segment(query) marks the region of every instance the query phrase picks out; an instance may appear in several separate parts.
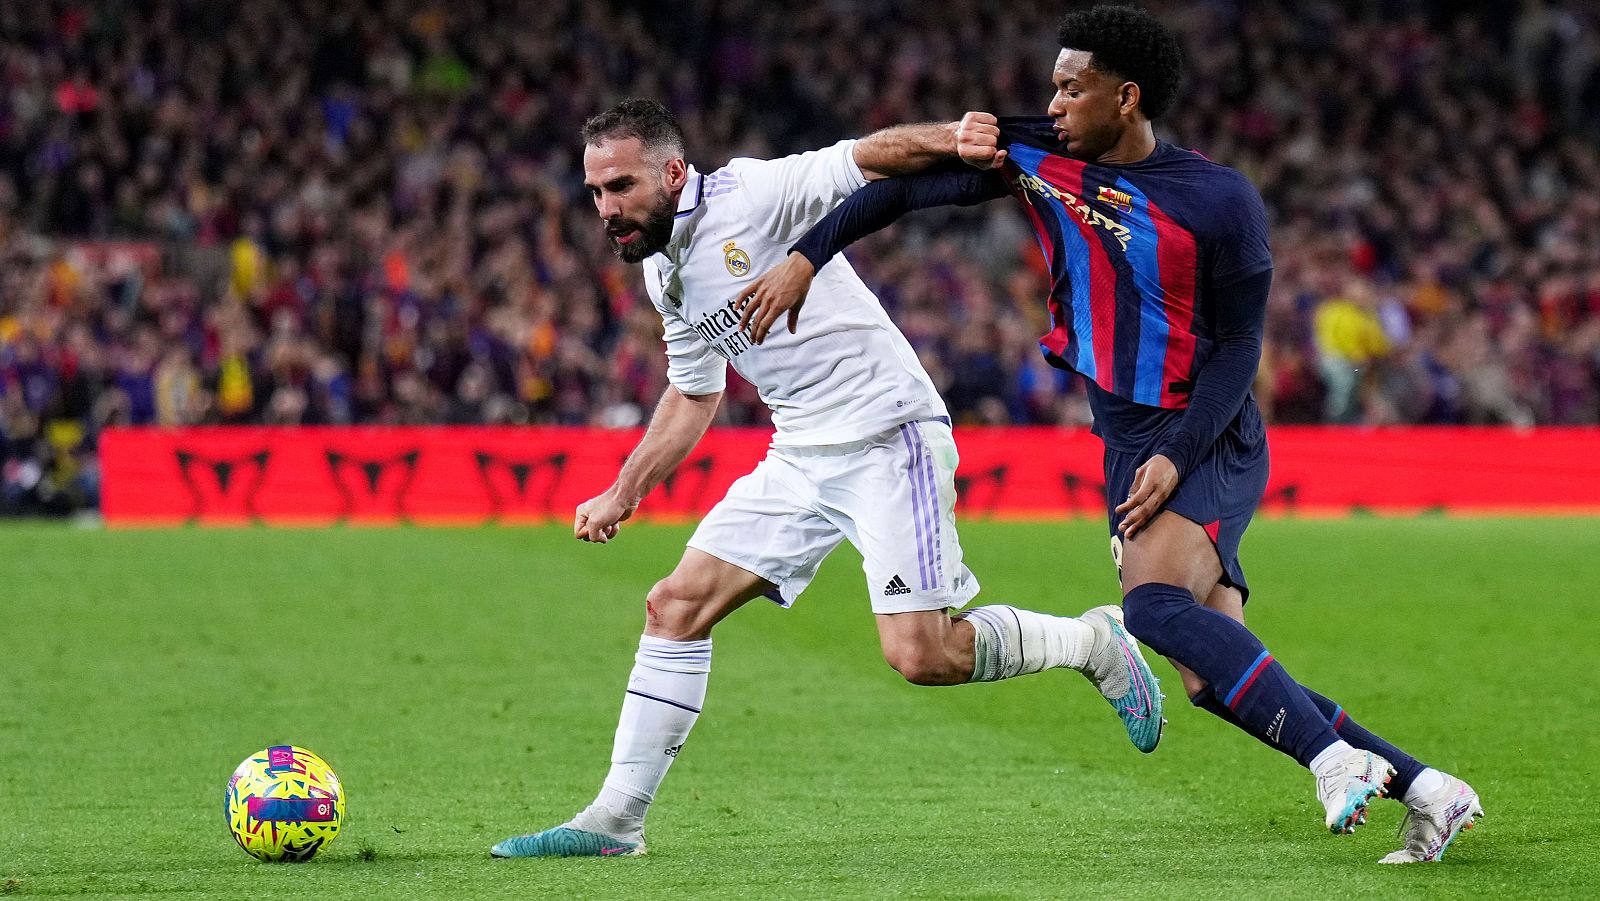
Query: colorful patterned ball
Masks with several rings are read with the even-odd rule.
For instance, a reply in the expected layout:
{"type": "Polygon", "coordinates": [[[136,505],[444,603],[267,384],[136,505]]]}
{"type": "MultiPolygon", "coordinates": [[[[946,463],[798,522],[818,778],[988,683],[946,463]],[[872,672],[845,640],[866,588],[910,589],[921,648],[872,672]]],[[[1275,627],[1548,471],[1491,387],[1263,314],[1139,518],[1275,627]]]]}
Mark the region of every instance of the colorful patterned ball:
{"type": "Polygon", "coordinates": [[[226,813],[233,836],[247,853],[266,862],[307,862],[336,837],[345,815],[345,797],[340,781],[324,759],[302,747],[283,745],[266,748],[243,761],[230,778],[226,794],[226,813]]]}

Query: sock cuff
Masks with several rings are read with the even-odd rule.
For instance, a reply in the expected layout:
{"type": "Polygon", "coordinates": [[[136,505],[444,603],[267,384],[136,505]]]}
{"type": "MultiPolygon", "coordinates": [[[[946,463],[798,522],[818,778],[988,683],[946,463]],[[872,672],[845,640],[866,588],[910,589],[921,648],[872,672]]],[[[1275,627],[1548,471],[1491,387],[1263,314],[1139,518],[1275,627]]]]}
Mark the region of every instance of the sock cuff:
{"type": "Polygon", "coordinates": [[[1189,698],[1191,705],[1197,708],[1213,712],[1223,705],[1210,684],[1206,684],[1199,692],[1189,698]]]}
{"type": "Polygon", "coordinates": [[[606,808],[612,813],[635,818],[643,818],[653,800],[653,793],[646,789],[619,779],[608,777],[602,784],[602,789],[594,803],[606,808]]]}
{"type": "Polygon", "coordinates": [[[1420,800],[1430,794],[1438,791],[1446,785],[1448,780],[1445,774],[1431,767],[1423,767],[1412,775],[1410,781],[1400,788],[1396,788],[1395,783],[1399,781],[1399,774],[1391,783],[1392,796],[1409,805],[1420,800]]]}
{"type": "Polygon", "coordinates": [[[996,681],[1001,678],[1006,654],[1005,634],[1002,630],[1003,625],[995,608],[1004,605],[993,605],[986,607],[965,610],[961,616],[974,627],[974,646],[975,668],[968,682],[996,681]]]}
{"type": "Polygon", "coordinates": [[[1319,776],[1329,769],[1339,758],[1353,750],[1353,747],[1343,740],[1336,738],[1333,742],[1314,752],[1308,751],[1309,759],[1302,761],[1303,765],[1319,776]]]}
{"type": "Polygon", "coordinates": [[[710,638],[692,641],[676,641],[643,634],[640,641],[635,663],[666,672],[689,674],[709,673],[711,659],[712,642],[710,638]]]}
{"type": "Polygon", "coordinates": [[[1139,585],[1127,592],[1124,597],[1124,604],[1139,600],[1155,600],[1159,598],[1177,600],[1185,600],[1198,603],[1198,600],[1190,590],[1181,586],[1157,582],[1148,582],[1139,585]]]}
{"type": "Polygon", "coordinates": [[[1005,605],[986,605],[986,606],[970,608],[961,612],[960,617],[970,621],[986,623],[992,630],[997,631],[1002,628],[1014,628],[1014,622],[1015,608],[1005,605]],[[1011,618],[1008,622],[1007,615],[999,613],[1003,610],[1012,611],[1011,618]]]}

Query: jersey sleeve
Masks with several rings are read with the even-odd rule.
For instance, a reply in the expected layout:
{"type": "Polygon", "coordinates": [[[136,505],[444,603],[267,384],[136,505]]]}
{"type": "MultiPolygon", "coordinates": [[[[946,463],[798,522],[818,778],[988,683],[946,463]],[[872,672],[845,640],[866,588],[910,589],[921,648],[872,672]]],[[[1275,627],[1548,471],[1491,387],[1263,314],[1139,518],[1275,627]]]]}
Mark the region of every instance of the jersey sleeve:
{"type": "Polygon", "coordinates": [[[1217,219],[1210,238],[1209,258],[1212,286],[1220,288],[1232,285],[1273,268],[1268,234],[1269,230],[1266,210],[1258,190],[1241,174],[1233,173],[1234,178],[1228,190],[1222,193],[1227,201],[1215,205],[1229,214],[1217,219]]]}
{"type": "Polygon", "coordinates": [[[1193,467],[1215,443],[1226,427],[1237,415],[1250,391],[1261,357],[1265,318],[1272,278],[1270,267],[1222,288],[1216,315],[1216,336],[1213,352],[1196,373],[1195,385],[1178,425],[1163,440],[1155,452],[1168,457],[1182,477],[1187,476],[1193,467]]]}
{"type": "Polygon", "coordinates": [[[969,206],[1006,196],[1008,192],[1007,183],[999,170],[979,171],[956,160],[921,174],[877,180],[857,191],[807,232],[790,250],[807,258],[817,270],[845,247],[868,234],[882,229],[912,210],[949,205],[969,206]]]}
{"type": "Polygon", "coordinates": [[[788,243],[812,226],[853,192],[868,183],[854,157],[855,140],[845,140],[829,147],[768,161],[739,160],[729,164],[738,176],[749,207],[749,217],[752,225],[778,243],[788,243]]]}
{"type": "Polygon", "coordinates": [[[1061,141],[1054,129],[1054,119],[1048,116],[1006,116],[998,118],[1000,133],[999,146],[1003,148],[1015,143],[1020,143],[1054,153],[1061,150],[1061,141]]]}
{"type": "Polygon", "coordinates": [[[719,393],[726,388],[726,362],[665,299],[666,289],[663,285],[660,270],[649,258],[643,264],[646,291],[664,322],[664,337],[668,362],[668,382],[683,394],[696,396],[719,393]]]}

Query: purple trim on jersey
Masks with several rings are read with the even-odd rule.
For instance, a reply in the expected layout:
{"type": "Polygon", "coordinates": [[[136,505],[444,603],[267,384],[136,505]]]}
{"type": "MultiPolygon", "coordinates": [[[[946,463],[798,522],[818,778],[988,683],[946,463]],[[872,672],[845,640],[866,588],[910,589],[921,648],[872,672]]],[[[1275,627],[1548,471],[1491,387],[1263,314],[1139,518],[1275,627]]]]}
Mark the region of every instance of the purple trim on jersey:
{"type": "Polygon", "coordinates": [[[901,437],[906,439],[906,451],[911,457],[906,471],[910,476],[910,506],[912,510],[912,521],[917,529],[917,574],[922,580],[922,591],[932,591],[938,587],[938,571],[934,566],[938,558],[939,512],[938,496],[928,473],[926,458],[928,450],[914,421],[901,425],[901,437]],[[933,487],[934,502],[927,501],[933,487]]]}
{"type": "Polygon", "coordinates": [[[917,438],[922,451],[922,460],[925,471],[925,483],[928,494],[927,504],[932,525],[931,535],[932,577],[929,589],[935,589],[939,587],[943,572],[942,557],[942,538],[941,529],[942,509],[938,499],[938,479],[931,449],[923,437],[918,423],[911,423],[912,429],[917,438]]]}
{"type": "Polygon", "coordinates": [[[724,170],[719,170],[706,177],[708,181],[702,199],[709,199],[731,193],[741,186],[737,176],[724,170]]]}
{"type": "Polygon", "coordinates": [[[694,212],[700,206],[704,199],[706,184],[705,186],[706,177],[697,173],[698,179],[694,204],[690,208],[679,210],[674,214],[674,220],[684,217],[694,212]]]}
{"type": "Polygon", "coordinates": [[[900,425],[900,430],[909,456],[908,473],[912,483],[913,520],[918,557],[920,582],[923,590],[930,590],[929,563],[926,544],[927,532],[924,520],[923,497],[918,451],[918,447],[912,440],[911,423],[900,425]]]}

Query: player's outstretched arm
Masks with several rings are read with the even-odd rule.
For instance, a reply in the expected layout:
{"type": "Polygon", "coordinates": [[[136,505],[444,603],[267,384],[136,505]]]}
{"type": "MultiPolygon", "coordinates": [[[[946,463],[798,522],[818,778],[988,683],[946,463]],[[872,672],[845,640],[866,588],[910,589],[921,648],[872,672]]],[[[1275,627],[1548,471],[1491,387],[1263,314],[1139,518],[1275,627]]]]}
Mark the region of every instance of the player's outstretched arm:
{"type": "Polygon", "coordinates": [[[1003,163],[1007,152],[999,147],[1000,133],[997,119],[992,113],[968,112],[959,122],[900,125],[882,129],[858,140],[853,149],[854,160],[868,181],[917,173],[956,155],[979,169],[995,168],[1003,163]]]}
{"type": "Polygon", "coordinates": [[[786,260],[751,283],[736,300],[735,309],[741,313],[740,329],[748,332],[753,342],[760,345],[780,316],[787,314],[789,332],[796,331],[800,309],[816,271],[847,245],[890,224],[913,210],[949,205],[969,206],[1007,195],[1007,185],[998,170],[983,171],[951,161],[922,174],[878,180],[859,189],[826,216],[795,244],[786,260]]]}
{"type": "Polygon", "coordinates": [[[659,402],[646,433],[624,464],[616,480],[606,492],[577,506],[574,527],[575,539],[605,543],[618,534],[620,523],[631,517],[644,497],[682,462],[704,434],[715,417],[723,392],[690,396],[669,385],[659,402]]]}

